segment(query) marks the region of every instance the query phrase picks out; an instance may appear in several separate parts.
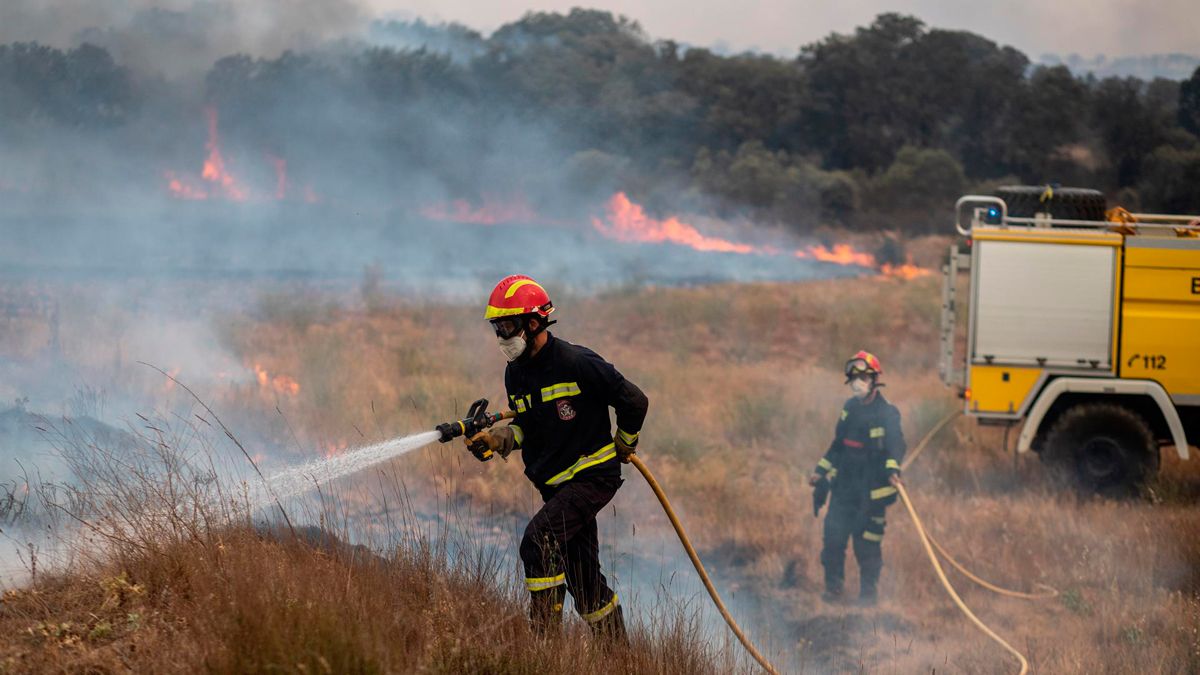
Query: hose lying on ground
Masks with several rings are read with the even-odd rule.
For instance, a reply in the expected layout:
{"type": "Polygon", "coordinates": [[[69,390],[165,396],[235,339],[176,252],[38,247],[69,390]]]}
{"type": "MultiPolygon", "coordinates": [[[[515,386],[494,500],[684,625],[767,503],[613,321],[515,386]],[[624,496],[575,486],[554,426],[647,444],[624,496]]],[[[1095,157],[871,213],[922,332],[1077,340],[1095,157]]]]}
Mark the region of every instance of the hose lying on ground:
{"type": "Polygon", "coordinates": [[[1021,668],[1018,675],[1025,675],[1028,671],[1028,661],[1024,656],[979,619],[961,599],[947,578],[930,543],[928,536],[914,508],[906,490],[903,485],[899,483],[898,488],[899,494],[913,521],[929,559],[935,570],[943,586],[959,608],[978,628],[1016,657],[1020,663],[1021,668]]]}
{"type": "Polygon", "coordinates": [[[1055,588],[1036,582],[1034,586],[1043,590],[1032,593],[1007,589],[997,586],[977,576],[967,569],[952,557],[932,536],[926,533],[928,540],[937,552],[941,556],[952,566],[971,581],[988,590],[1001,595],[1022,599],[1033,600],[1042,600],[1056,597],[1060,594],[1055,588]]]}
{"type": "Polygon", "coordinates": [[[778,675],[778,670],[759,652],[742,631],[722,601],[675,513],[667,497],[653,475],[636,454],[630,456],[630,461],[643,476],[660,502],[691,561],[709,594],[723,618],[737,638],[753,658],[771,675],[778,675]]]}
{"type": "MultiPolygon", "coordinates": [[[[938,559],[939,554],[967,578],[986,589],[1005,596],[1034,600],[1051,598],[1059,595],[1057,590],[1043,584],[1034,584],[1044,590],[1038,593],[1027,593],[1003,588],[990,583],[972,573],[948,554],[945,550],[925,529],[903,484],[898,484],[898,492],[915,526],[923,546],[943,586],[954,602],[969,620],[989,637],[1015,656],[1021,665],[1019,675],[1024,675],[1028,672],[1029,664],[1024,656],[979,619],[962,600],[950,583],[938,559]]],[[[902,470],[907,469],[920,454],[936,434],[962,412],[957,410],[947,415],[931,428],[917,445],[902,465],[902,470]]]]}
{"type": "MultiPolygon", "coordinates": [[[[939,542],[930,534],[926,532],[926,536],[934,549],[941,556],[953,567],[970,580],[980,586],[995,593],[1010,597],[1032,600],[1050,599],[1059,595],[1058,591],[1052,587],[1039,583],[1033,585],[1043,590],[1033,593],[1012,590],[997,586],[981,578],[973,573],[951,556],[939,542]]],[[[939,420],[925,435],[908,455],[901,466],[902,471],[906,470],[926,448],[931,440],[945,427],[952,421],[962,414],[960,409],[956,409],[939,420]]]]}

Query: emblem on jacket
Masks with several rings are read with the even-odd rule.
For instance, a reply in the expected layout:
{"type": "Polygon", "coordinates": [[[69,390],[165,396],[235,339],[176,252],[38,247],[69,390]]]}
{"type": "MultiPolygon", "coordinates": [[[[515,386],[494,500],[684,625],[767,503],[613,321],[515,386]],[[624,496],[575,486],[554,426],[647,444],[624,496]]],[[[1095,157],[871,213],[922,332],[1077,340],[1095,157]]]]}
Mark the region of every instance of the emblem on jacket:
{"type": "Polygon", "coordinates": [[[560,399],[557,403],[557,412],[560,419],[566,421],[573,419],[577,414],[575,409],[570,404],[569,400],[565,399],[560,399]]]}

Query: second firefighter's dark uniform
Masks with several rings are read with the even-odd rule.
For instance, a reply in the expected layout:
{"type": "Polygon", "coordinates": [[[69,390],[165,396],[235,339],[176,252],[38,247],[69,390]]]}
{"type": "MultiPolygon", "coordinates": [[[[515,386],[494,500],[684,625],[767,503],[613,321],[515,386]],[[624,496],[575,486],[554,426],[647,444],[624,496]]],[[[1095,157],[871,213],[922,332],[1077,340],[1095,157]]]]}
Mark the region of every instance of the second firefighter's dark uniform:
{"type": "Polygon", "coordinates": [[[570,592],[580,615],[597,629],[624,630],[619,601],[600,569],[596,514],[612,499],[622,481],[609,415],[609,407],[615,408],[618,432],[626,443],[635,444],[649,405],[642,391],[623,377],[614,366],[589,349],[550,336],[539,352],[525,360],[507,364],[505,382],[510,408],[517,412],[513,425],[516,444],[521,448],[526,475],[540,491],[544,504],[527,526],[519,548],[531,597],[531,620],[541,630],[560,621],[565,588],[570,592]]]}
{"type": "Polygon", "coordinates": [[[851,540],[860,571],[862,597],[873,600],[882,567],[882,542],[885,525],[885,509],[897,500],[897,489],[890,484],[890,476],[898,474],[906,448],[898,410],[885,399],[878,389],[864,400],[852,398],[846,402],[836,427],[835,437],[828,451],[818,463],[816,473],[822,481],[829,481],[830,505],[825,520],[821,561],[824,567],[826,592],[840,594],[843,584],[847,541],[851,540]]]}

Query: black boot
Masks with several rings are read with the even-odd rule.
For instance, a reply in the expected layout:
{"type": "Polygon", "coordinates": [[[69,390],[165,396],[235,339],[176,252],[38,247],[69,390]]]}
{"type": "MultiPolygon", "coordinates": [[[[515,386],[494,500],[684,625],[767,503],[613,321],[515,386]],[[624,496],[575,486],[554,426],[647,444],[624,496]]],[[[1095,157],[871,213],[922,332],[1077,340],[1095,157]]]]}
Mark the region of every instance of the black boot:
{"type": "Polygon", "coordinates": [[[843,594],[843,588],[844,578],[837,566],[829,564],[825,564],[825,589],[822,595],[822,599],[826,602],[832,603],[836,603],[841,601],[843,594]]]}
{"type": "Polygon", "coordinates": [[[563,607],[565,596],[565,590],[563,586],[557,586],[546,590],[532,591],[530,595],[530,622],[534,633],[540,637],[557,635],[561,631],[563,607]]]}
{"type": "Polygon", "coordinates": [[[876,589],[872,587],[869,588],[865,587],[861,589],[858,601],[858,605],[864,607],[873,607],[877,605],[878,601],[876,589]]]}
{"type": "Polygon", "coordinates": [[[867,607],[876,605],[878,600],[877,595],[877,586],[881,571],[880,566],[867,564],[860,567],[860,586],[859,605],[867,607]]]}

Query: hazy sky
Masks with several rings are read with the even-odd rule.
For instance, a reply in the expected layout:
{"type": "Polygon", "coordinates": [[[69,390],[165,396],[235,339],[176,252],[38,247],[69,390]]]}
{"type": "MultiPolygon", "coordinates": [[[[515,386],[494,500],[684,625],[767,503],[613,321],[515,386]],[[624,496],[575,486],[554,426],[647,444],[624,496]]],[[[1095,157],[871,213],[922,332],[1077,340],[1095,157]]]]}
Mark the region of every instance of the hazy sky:
{"type": "Polygon", "coordinates": [[[845,33],[869,22],[878,12],[895,11],[916,15],[931,26],[966,29],[1020,49],[1033,58],[1045,53],[1118,56],[1177,52],[1200,54],[1200,0],[997,0],[989,2],[938,0],[847,0],[818,2],[813,0],[591,0],[586,2],[566,0],[363,0],[375,10],[401,16],[459,22],[486,32],[531,10],[565,11],[574,5],[605,9],[637,19],[654,38],[670,38],[700,46],[725,46],[736,50],[755,49],[792,55],[801,46],[835,31],[845,33]]]}

